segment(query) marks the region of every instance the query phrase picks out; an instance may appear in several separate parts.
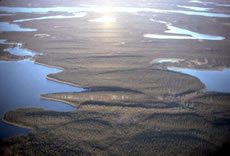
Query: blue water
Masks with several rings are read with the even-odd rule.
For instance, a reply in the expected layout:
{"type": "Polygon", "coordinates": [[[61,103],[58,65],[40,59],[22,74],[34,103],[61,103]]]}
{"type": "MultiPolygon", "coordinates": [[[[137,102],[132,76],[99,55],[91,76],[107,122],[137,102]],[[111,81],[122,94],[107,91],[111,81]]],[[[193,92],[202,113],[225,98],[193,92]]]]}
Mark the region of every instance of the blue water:
{"type": "Polygon", "coordinates": [[[49,16],[35,18],[25,19],[14,20],[13,22],[17,22],[15,23],[19,22],[23,22],[36,20],[40,20],[55,19],[64,19],[75,18],[79,18],[83,17],[87,15],[87,13],[83,12],[79,12],[81,13],[75,13],[74,15],[70,16],[71,15],[67,16],[63,15],[49,16]]]}
{"type": "MultiPolygon", "coordinates": [[[[11,54],[18,56],[35,56],[35,53],[28,49],[21,48],[22,44],[20,43],[16,43],[6,42],[6,40],[0,40],[0,44],[10,45],[14,47],[4,49],[3,51],[5,51],[11,54]]],[[[36,55],[42,55],[40,54],[36,53],[36,55]]]]}
{"type": "Polygon", "coordinates": [[[143,12],[162,13],[176,13],[188,15],[193,15],[210,17],[229,18],[230,18],[230,14],[218,13],[201,12],[193,11],[173,10],[163,10],[151,8],[142,8],[122,7],[113,7],[97,6],[93,6],[91,7],[64,7],[44,8],[31,8],[11,7],[0,7],[0,12],[15,13],[39,13],[58,12],[75,13],[84,12],[88,12],[107,13],[122,13],[120,12],[127,13],[134,13],[143,12]]]}
{"type": "Polygon", "coordinates": [[[188,2],[194,3],[207,4],[217,4],[214,2],[203,1],[195,0],[191,0],[188,2]]]}
{"type": "Polygon", "coordinates": [[[151,21],[164,24],[167,26],[168,30],[165,31],[166,34],[144,34],[144,37],[158,39],[190,39],[207,40],[223,40],[226,38],[222,36],[217,36],[213,35],[205,34],[200,33],[191,31],[186,29],[184,29],[177,27],[171,25],[173,24],[162,21],[157,21],[153,19],[150,19],[151,21]],[[167,34],[178,34],[176,35],[165,35],[167,34]]]}
{"type": "Polygon", "coordinates": [[[219,13],[215,13],[205,12],[201,12],[187,11],[175,10],[177,11],[172,11],[170,12],[177,13],[188,15],[190,15],[203,16],[210,17],[225,18],[230,18],[230,15],[229,14],[219,13]]]}
{"type": "MultiPolygon", "coordinates": [[[[47,74],[61,72],[61,70],[35,64],[28,59],[20,61],[0,61],[0,109],[0,117],[2,118],[7,111],[14,110],[18,108],[33,107],[37,107],[55,111],[66,112],[74,110],[76,108],[69,105],[65,104],[61,102],[45,100],[40,99],[40,94],[50,93],[65,92],[80,92],[84,89],[52,81],[46,79],[47,74]]],[[[30,130],[6,124],[0,120],[0,138],[6,138],[20,134],[26,134],[30,132],[30,130]]],[[[14,43],[6,42],[6,40],[0,40],[0,44],[4,44],[13,46],[15,47],[3,49],[15,55],[26,56],[24,55],[34,56],[35,53],[27,49],[21,48],[21,43],[14,43]]],[[[23,31],[17,27],[13,27],[9,29],[12,31],[23,31]]],[[[5,27],[0,27],[0,31],[5,30],[5,27]]]]}
{"type": "MultiPolygon", "coordinates": [[[[16,108],[33,107],[39,107],[43,108],[47,110],[51,110],[63,112],[73,111],[75,108],[69,105],[60,102],[44,100],[40,99],[40,94],[48,93],[67,92],[79,92],[84,90],[81,88],[75,87],[47,80],[46,75],[53,73],[60,72],[61,70],[44,66],[38,65],[33,63],[29,60],[24,60],[20,61],[0,61],[0,97],[1,101],[0,108],[0,114],[2,118],[4,113],[10,110],[15,110],[16,108]]],[[[14,129],[14,126],[9,126],[5,124],[1,120],[0,125],[0,138],[4,138],[15,135],[22,132],[19,127],[20,132],[14,129]]],[[[25,133],[29,132],[25,129],[25,133]]]]}
{"type": "Polygon", "coordinates": [[[177,7],[188,9],[196,11],[207,11],[211,10],[211,8],[197,7],[189,6],[185,6],[177,5],[177,7]]]}
{"type": "Polygon", "coordinates": [[[194,0],[190,0],[192,1],[188,1],[192,3],[197,3],[205,5],[212,5],[224,7],[230,7],[230,4],[223,4],[215,2],[204,1],[194,0]]]}
{"type": "Polygon", "coordinates": [[[193,39],[197,39],[210,40],[224,40],[225,38],[226,37],[212,35],[204,34],[191,31],[190,31],[186,29],[179,28],[174,26],[168,25],[168,28],[170,30],[165,32],[169,33],[178,34],[185,35],[189,35],[193,37],[195,38],[193,39]]]}
{"type": "Polygon", "coordinates": [[[212,70],[198,70],[192,69],[174,68],[168,68],[169,70],[183,73],[194,76],[195,77],[199,78],[202,83],[206,85],[207,91],[213,91],[226,93],[230,93],[230,69],[226,69],[218,71],[212,70]]]}
{"type": "Polygon", "coordinates": [[[0,38],[0,44],[4,44],[6,40],[1,40],[0,38]]]}
{"type": "MultiPolygon", "coordinates": [[[[40,99],[40,94],[63,92],[78,92],[83,91],[83,89],[47,80],[45,75],[52,73],[60,72],[61,70],[35,64],[29,60],[23,60],[21,61],[0,61],[0,97],[1,101],[0,106],[0,114],[3,118],[4,113],[10,110],[15,110],[16,108],[33,107],[40,107],[48,110],[61,111],[65,112],[74,110],[75,108],[69,105],[59,102],[40,99]]],[[[0,12],[11,13],[39,13],[58,12],[73,13],[73,16],[51,16],[29,19],[21,19],[14,22],[23,22],[31,20],[55,19],[70,18],[75,18],[77,13],[85,12],[110,13],[118,12],[131,13],[143,12],[158,13],[176,13],[188,15],[193,15],[210,17],[229,18],[229,14],[192,11],[174,10],[162,10],[150,8],[141,8],[119,7],[102,7],[95,6],[91,7],[66,7],[44,8],[30,8],[8,7],[0,7],[0,12]]],[[[0,121],[0,138],[5,138],[22,133],[26,134],[30,130],[8,125],[0,121]]],[[[0,32],[29,31],[36,31],[36,29],[22,28],[16,24],[10,24],[6,22],[0,22],[0,32]]],[[[31,50],[23,49],[19,46],[15,46],[14,48],[8,48],[4,50],[13,54],[20,55],[28,55],[33,56],[34,54],[31,50]]],[[[210,80],[203,80],[202,76],[208,78],[220,74],[215,72],[213,75],[204,75],[210,73],[205,73],[197,74],[196,71],[194,75],[200,76],[201,81],[207,86],[208,90],[219,90],[217,89],[212,89],[209,84],[210,80]]],[[[182,34],[191,33],[190,31],[171,26],[171,30],[177,31],[181,31],[182,34]]],[[[227,70],[227,74],[221,77],[228,80],[219,79],[215,80],[215,82],[220,81],[222,83],[226,81],[229,82],[229,70],[227,70]]],[[[229,84],[224,87],[214,82],[216,88],[222,88],[222,92],[225,92],[225,87],[228,93],[229,84]]],[[[194,31],[192,36],[188,36],[186,37],[194,38],[198,36],[194,31]]],[[[187,70],[182,72],[193,74],[194,72],[187,70]]],[[[4,40],[0,40],[0,44],[4,44],[4,40]]],[[[204,38],[208,36],[200,36],[204,38]]],[[[206,35],[205,33],[200,35],[206,35]]],[[[225,71],[221,73],[226,73],[225,71]]]]}
{"type": "Polygon", "coordinates": [[[20,32],[27,31],[38,31],[36,29],[22,28],[18,25],[16,24],[11,24],[7,22],[0,22],[0,32],[17,32],[22,31],[20,32]]]}
{"type": "Polygon", "coordinates": [[[144,37],[148,38],[159,39],[170,39],[177,40],[192,39],[196,39],[190,36],[182,36],[168,35],[153,34],[144,34],[144,37]]]}
{"type": "Polygon", "coordinates": [[[160,60],[155,63],[175,63],[179,61],[178,59],[160,59],[160,60]]]}
{"type": "Polygon", "coordinates": [[[7,48],[3,50],[6,51],[14,55],[21,56],[33,56],[36,54],[31,51],[27,49],[25,49],[21,48],[17,46],[13,48],[7,48]]]}

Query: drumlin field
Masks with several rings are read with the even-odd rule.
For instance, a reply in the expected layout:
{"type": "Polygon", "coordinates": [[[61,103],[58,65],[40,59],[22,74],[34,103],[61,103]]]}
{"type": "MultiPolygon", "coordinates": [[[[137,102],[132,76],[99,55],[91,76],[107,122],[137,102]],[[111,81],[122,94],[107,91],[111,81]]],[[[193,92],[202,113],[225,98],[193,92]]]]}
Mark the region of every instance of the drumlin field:
{"type": "MultiPolygon", "coordinates": [[[[224,0],[110,0],[0,0],[0,66],[4,64],[4,70],[0,68],[0,81],[8,87],[9,92],[4,93],[5,88],[0,90],[0,109],[4,108],[1,126],[6,125],[30,130],[26,133],[19,133],[0,138],[0,155],[99,155],[141,155],[145,156],[192,155],[219,155],[230,154],[230,58],[230,1],[224,0]],[[22,75],[23,79],[13,75],[11,63],[18,66],[29,61],[28,65],[56,68],[61,71],[54,73],[50,73],[44,77],[45,81],[74,87],[82,89],[81,91],[63,91],[41,92],[38,96],[38,101],[59,102],[63,105],[71,106],[72,110],[68,111],[42,108],[34,106],[32,101],[26,103],[26,107],[17,106],[17,101],[24,101],[13,91],[17,89],[24,93],[24,87],[18,89],[14,84],[7,85],[8,81],[3,77],[14,77],[16,84],[18,79],[24,80],[26,84],[31,85],[30,80],[36,78],[34,74],[23,75],[26,69],[17,70],[17,75],[22,75]],[[14,107],[6,108],[10,99],[14,99],[14,107]],[[221,79],[214,79],[220,75],[221,79]],[[214,72],[212,76],[207,74],[214,72]],[[27,53],[22,55],[21,51],[27,53]],[[197,74],[202,72],[202,76],[197,74]]],[[[34,73],[39,74],[41,70],[34,70],[34,73]]],[[[32,98],[29,93],[25,97],[32,98]]],[[[36,92],[35,88],[29,92],[36,92]]]]}

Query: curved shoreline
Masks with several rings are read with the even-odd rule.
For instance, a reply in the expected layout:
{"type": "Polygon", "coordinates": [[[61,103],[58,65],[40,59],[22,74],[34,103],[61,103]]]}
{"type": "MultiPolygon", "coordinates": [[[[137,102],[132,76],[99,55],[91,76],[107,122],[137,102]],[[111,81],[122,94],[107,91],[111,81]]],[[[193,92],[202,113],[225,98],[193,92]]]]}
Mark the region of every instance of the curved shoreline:
{"type": "MultiPolygon", "coordinates": [[[[63,100],[55,98],[47,97],[43,95],[40,95],[40,99],[48,100],[55,101],[62,102],[71,106],[75,108],[76,108],[75,110],[76,110],[78,109],[77,108],[73,103],[65,101],[66,100],[63,100]]],[[[72,111],[74,111],[73,109],[72,111]]],[[[70,112],[71,112],[71,111],[70,110],[70,112]]]]}
{"type": "MultiPolygon", "coordinates": [[[[34,64],[35,64],[52,68],[54,68],[62,70],[61,73],[64,70],[66,70],[62,67],[56,66],[43,63],[37,62],[35,58],[34,60],[34,56],[38,55],[37,54],[36,52],[32,52],[36,55],[32,56],[19,56],[24,58],[16,60],[6,60],[9,61],[17,61],[24,60],[28,58],[30,58],[29,60],[34,64]]],[[[2,122],[9,125],[16,126],[22,128],[24,128],[30,130],[34,130],[34,128],[27,126],[24,125],[16,122],[12,122],[8,121],[5,119],[5,114],[10,111],[9,110],[4,113],[2,118],[2,122]]],[[[50,73],[47,76],[46,74],[46,79],[52,81],[59,83],[60,83],[68,85],[75,87],[82,88],[80,87],[79,86],[79,85],[72,83],[59,80],[58,80],[54,78],[49,77],[49,75],[50,74],[57,74],[55,73],[50,73]]],[[[66,101],[53,98],[44,97],[44,96],[40,94],[40,99],[56,101],[61,102],[63,103],[71,106],[74,107],[72,111],[75,111],[77,109],[75,105],[72,105],[74,104],[66,101]]],[[[4,61],[5,60],[0,60],[0,61],[4,61]]],[[[38,108],[40,107],[35,107],[38,108]]],[[[12,137],[14,136],[9,136],[12,137]]],[[[84,89],[83,87],[82,89],[84,89]]],[[[21,108],[20,106],[19,108],[21,108]]],[[[69,112],[71,112],[70,110],[69,112]]],[[[16,135],[18,135],[17,133],[16,135]]]]}
{"type": "Polygon", "coordinates": [[[22,124],[17,123],[8,121],[4,119],[5,114],[2,119],[3,122],[9,125],[16,126],[22,128],[28,129],[33,131],[34,129],[32,127],[26,126],[22,124]]]}
{"type": "MultiPolygon", "coordinates": [[[[28,129],[31,130],[35,130],[32,127],[26,126],[25,125],[14,122],[12,122],[8,121],[4,118],[6,113],[10,111],[8,111],[4,113],[2,119],[3,122],[9,125],[16,126],[22,128],[28,129]]],[[[49,100],[61,102],[65,104],[69,105],[75,108],[75,109],[71,110],[73,111],[77,110],[77,108],[73,103],[67,102],[67,101],[54,98],[52,98],[46,97],[41,94],[40,95],[40,99],[49,100]]],[[[73,86],[75,87],[79,87],[78,85],[71,83],[59,80],[49,77],[47,76],[49,75],[46,75],[46,79],[52,81],[59,83],[60,83],[73,86]]],[[[65,70],[64,68],[56,66],[53,66],[48,64],[40,63],[35,61],[31,61],[35,64],[36,64],[49,67],[51,68],[55,68],[63,70],[65,70]]],[[[18,61],[17,59],[16,61],[18,61]]],[[[37,108],[39,108],[38,106],[37,108]]],[[[70,110],[69,112],[71,112],[70,110]]]]}
{"type": "MultiPolygon", "coordinates": [[[[48,76],[51,74],[55,74],[60,73],[58,72],[56,73],[51,73],[46,76],[46,79],[52,81],[58,82],[64,84],[70,85],[75,87],[79,87],[80,88],[84,89],[86,88],[82,88],[83,87],[78,84],[72,82],[68,82],[63,80],[59,80],[55,78],[48,76]]],[[[66,69],[65,68],[58,66],[48,64],[39,62],[35,59],[34,62],[34,64],[36,64],[49,67],[59,69],[63,71],[59,71],[62,72],[66,69]]]]}

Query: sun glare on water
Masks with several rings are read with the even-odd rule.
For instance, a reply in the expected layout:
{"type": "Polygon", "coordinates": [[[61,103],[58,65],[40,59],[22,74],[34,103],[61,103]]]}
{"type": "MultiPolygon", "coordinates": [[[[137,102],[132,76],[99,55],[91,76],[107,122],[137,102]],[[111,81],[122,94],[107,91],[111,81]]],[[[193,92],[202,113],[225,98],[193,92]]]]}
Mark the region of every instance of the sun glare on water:
{"type": "Polygon", "coordinates": [[[104,0],[103,3],[104,4],[100,6],[102,7],[99,7],[98,11],[104,15],[104,16],[94,19],[88,20],[90,22],[94,22],[107,24],[114,23],[117,21],[117,18],[112,16],[109,14],[113,9],[112,9],[113,7],[110,1],[104,0]]]}
{"type": "Polygon", "coordinates": [[[93,22],[106,23],[115,23],[116,22],[116,18],[114,17],[108,16],[104,16],[102,17],[90,20],[89,21],[89,22],[93,22]]]}
{"type": "Polygon", "coordinates": [[[117,20],[118,19],[110,14],[110,13],[114,11],[114,8],[110,1],[103,1],[103,5],[102,5],[98,8],[95,9],[102,14],[102,16],[97,18],[88,20],[90,22],[103,23],[107,25],[110,24],[115,23],[117,20]]]}

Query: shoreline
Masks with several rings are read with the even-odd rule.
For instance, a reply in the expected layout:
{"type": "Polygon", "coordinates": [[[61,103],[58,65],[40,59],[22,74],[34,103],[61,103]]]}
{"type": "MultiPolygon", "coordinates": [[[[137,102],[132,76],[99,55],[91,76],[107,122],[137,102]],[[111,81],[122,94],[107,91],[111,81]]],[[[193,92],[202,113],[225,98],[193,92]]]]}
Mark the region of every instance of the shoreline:
{"type": "Polygon", "coordinates": [[[23,59],[19,58],[12,59],[6,58],[0,58],[0,61],[20,61],[25,59],[26,58],[21,58],[23,59]]]}
{"type": "MultiPolygon", "coordinates": [[[[55,65],[51,65],[39,62],[36,61],[36,59],[34,60],[30,60],[35,64],[45,66],[52,68],[60,69],[61,70],[66,70],[62,67],[56,66],[55,65]]],[[[36,56],[36,55],[35,54],[35,56],[36,56]]]]}
{"type": "MultiPolygon", "coordinates": [[[[62,102],[75,108],[76,111],[77,109],[78,108],[74,105],[73,104],[73,103],[65,101],[65,100],[58,99],[44,96],[45,95],[40,95],[40,99],[46,100],[55,101],[62,102]]],[[[71,112],[70,110],[69,112],[71,112]]],[[[74,110],[73,109],[73,111],[74,111],[74,110]]]]}
{"type": "Polygon", "coordinates": [[[20,56],[14,55],[6,51],[2,51],[1,53],[0,51],[0,61],[19,61],[24,60],[28,58],[30,58],[30,56],[20,56]]]}
{"type": "MultiPolygon", "coordinates": [[[[5,123],[12,126],[16,126],[22,128],[28,129],[32,131],[34,130],[32,127],[26,126],[22,124],[17,123],[8,121],[4,119],[5,114],[2,119],[3,123],[5,123]]],[[[11,137],[13,137],[12,135],[11,137]]],[[[6,113],[7,113],[7,112],[6,111],[6,113]]]]}
{"type": "MultiPolygon", "coordinates": [[[[48,76],[51,74],[55,74],[60,73],[58,72],[56,73],[51,73],[46,76],[46,79],[52,81],[58,82],[64,84],[69,85],[80,88],[84,89],[86,89],[80,86],[80,85],[75,83],[69,82],[63,80],[59,80],[55,78],[48,76]]],[[[59,71],[62,72],[66,69],[65,68],[57,66],[44,63],[38,62],[36,59],[32,62],[35,64],[36,64],[49,67],[59,69],[63,71],[59,71]]]]}
{"type": "MultiPolygon", "coordinates": [[[[80,88],[84,89],[86,88],[83,88],[79,85],[74,83],[61,80],[59,80],[55,78],[51,77],[48,75],[46,77],[47,80],[58,82],[64,84],[69,85],[80,88]]],[[[82,92],[82,91],[81,90],[81,92],[82,92]]]]}
{"type": "MultiPolygon", "coordinates": [[[[23,29],[37,29],[33,32],[2,32],[1,37],[13,42],[18,42],[18,48],[12,50],[12,54],[19,55],[32,54],[33,56],[26,59],[21,56],[21,60],[15,60],[8,63],[2,61],[1,67],[2,100],[2,138],[0,138],[0,154],[27,155],[33,154],[42,155],[88,155],[149,155],[178,155],[199,155],[211,153],[223,145],[230,137],[230,132],[227,131],[230,126],[229,119],[227,115],[230,111],[230,93],[207,91],[207,86],[198,76],[169,69],[176,68],[183,68],[207,71],[229,69],[223,72],[212,72],[217,74],[209,76],[209,72],[203,72],[208,79],[212,79],[222,73],[230,73],[230,61],[228,32],[230,18],[212,17],[221,14],[230,14],[226,7],[210,5],[211,11],[194,11],[189,8],[179,8],[178,5],[190,6],[190,5],[203,8],[202,4],[178,1],[168,6],[170,0],[162,2],[149,1],[143,4],[140,0],[124,2],[113,2],[108,6],[96,0],[84,2],[72,1],[64,2],[60,0],[50,2],[25,0],[26,3],[2,1],[3,6],[7,4],[17,7],[26,5],[28,9],[38,8],[42,9],[48,6],[78,6],[90,9],[85,11],[88,15],[81,18],[74,18],[68,10],[49,12],[43,15],[36,13],[21,11],[9,16],[1,16],[2,21],[13,22],[23,29]],[[169,29],[165,23],[170,23],[181,31],[186,31],[207,36],[225,36],[225,40],[220,41],[202,40],[157,39],[145,38],[143,34],[153,34],[164,35],[169,29]],[[180,13],[159,12],[159,10],[178,10],[195,13],[200,12],[196,15],[180,13]],[[119,11],[118,7],[127,8],[136,8],[139,12],[132,14],[136,10],[119,11]],[[211,13],[210,17],[197,15],[211,13]],[[117,18],[116,22],[109,22],[112,18],[117,18]],[[25,22],[17,23],[12,21],[25,20],[25,22]],[[157,11],[151,13],[148,8],[157,11]],[[100,22],[89,22],[96,19],[100,22]],[[139,9],[143,10],[148,9],[143,13],[139,9]]],[[[0,59],[7,58],[7,54],[1,52],[9,45],[1,45],[0,59]]],[[[222,81],[210,81],[214,85],[222,81]]],[[[213,0],[216,4],[224,1],[213,0]]],[[[15,57],[8,55],[10,59],[15,57]]]]}
{"type": "MultiPolygon", "coordinates": [[[[17,61],[24,60],[28,58],[30,58],[30,61],[35,64],[52,68],[54,68],[62,70],[61,72],[66,69],[56,66],[43,63],[37,62],[35,58],[33,61],[33,56],[19,56],[11,54],[8,52],[2,52],[6,54],[6,59],[4,59],[0,58],[0,61],[17,61]],[[9,59],[9,56],[16,57],[15,59],[9,59]]],[[[26,126],[25,125],[14,122],[7,121],[5,118],[5,114],[11,110],[9,110],[4,113],[2,118],[2,122],[9,125],[27,129],[33,131],[34,129],[32,127],[26,126]]],[[[61,102],[63,103],[71,106],[75,108],[71,111],[73,111],[77,110],[77,107],[71,103],[66,101],[53,98],[49,98],[44,96],[40,94],[40,99],[56,101],[61,102]]],[[[59,83],[65,84],[68,85],[75,87],[81,88],[79,85],[72,83],[59,80],[47,76],[50,74],[46,75],[46,79],[52,81],[59,83]]],[[[6,137],[8,138],[13,137],[15,136],[9,136],[11,137],[6,137]]],[[[36,55],[38,53],[35,53],[35,57],[36,55]]],[[[52,74],[54,73],[49,73],[52,74]]],[[[56,74],[55,72],[54,74],[56,74]]],[[[83,87],[82,89],[84,89],[83,87]]],[[[20,106],[19,108],[21,108],[20,106]]],[[[39,108],[38,106],[37,108],[39,108]]],[[[71,112],[70,110],[69,112],[71,112]]],[[[17,133],[16,135],[18,135],[17,133]]]]}

